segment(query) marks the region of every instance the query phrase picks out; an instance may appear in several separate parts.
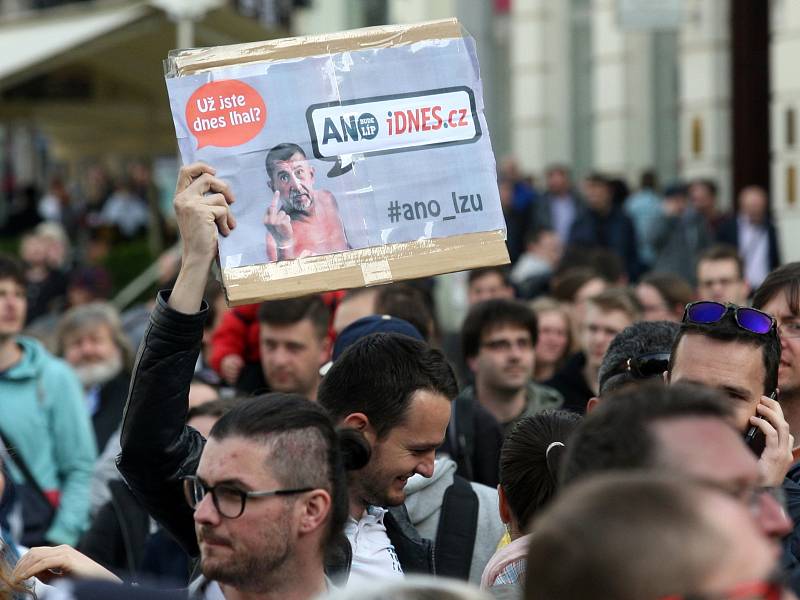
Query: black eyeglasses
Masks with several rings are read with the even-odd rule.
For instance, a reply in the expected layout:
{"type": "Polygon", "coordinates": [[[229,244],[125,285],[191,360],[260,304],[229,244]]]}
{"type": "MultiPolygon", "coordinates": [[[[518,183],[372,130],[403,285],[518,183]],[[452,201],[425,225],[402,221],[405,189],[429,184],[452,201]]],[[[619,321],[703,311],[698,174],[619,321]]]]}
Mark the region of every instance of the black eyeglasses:
{"type": "Polygon", "coordinates": [[[698,301],[687,304],[684,313],[683,322],[699,324],[713,324],[721,321],[728,312],[733,311],[736,324],[741,329],[758,334],[768,334],[776,329],[776,323],[774,318],[768,314],[757,309],[712,301],[698,301]]]}
{"type": "Polygon", "coordinates": [[[635,379],[648,379],[653,377],[662,376],[664,372],[668,370],[670,356],[670,352],[655,352],[653,353],[648,353],[635,357],[629,358],[605,377],[609,378],[627,372],[635,379]]]}
{"type": "Polygon", "coordinates": [[[240,517],[245,509],[247,498],[258,498],[274,496],[283,496],[297,494],[311,491],[316,488],[310,487],[268,491],[244,491],[229,485],[207,486],[198,476],[187,476],[182,478],[184,487],[184,492],[187,502],[192,509],[196,509],[197,505],[201,502],[207,493],[211,494],[213,504],[220,515],[226,518],[233,519],[240,517]]]}

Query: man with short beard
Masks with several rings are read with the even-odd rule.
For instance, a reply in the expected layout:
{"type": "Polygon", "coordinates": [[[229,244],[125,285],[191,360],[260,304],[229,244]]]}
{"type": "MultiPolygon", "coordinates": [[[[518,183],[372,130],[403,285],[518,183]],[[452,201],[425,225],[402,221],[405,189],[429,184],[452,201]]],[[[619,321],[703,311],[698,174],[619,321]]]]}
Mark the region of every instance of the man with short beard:
{"type": "Polygon", "coordinates": [[[291,143],[281,143],[271,149],[266,156],[266,168],[269,179],[269,186],[273,193],[264,221],[268,234],[266,238],[267,257],[271,262],[324,254],[350,249],[340,216],[336,199],[330,191],[314,189],[315,171],[309,162],[304,151],[298,145],[291,143]]]}
{"type": "Polygon", "coordinates": [[[72,366],[84,388],[86,407],[91,418],[98,449],[103,449],[119,426],[127,397],[130,377],[131,349],[122,330],[118,314],[111,305],[104,303],[93,303],[73,308],[64,315],[59,323],[56,339],[56,352],[72,366]]]}

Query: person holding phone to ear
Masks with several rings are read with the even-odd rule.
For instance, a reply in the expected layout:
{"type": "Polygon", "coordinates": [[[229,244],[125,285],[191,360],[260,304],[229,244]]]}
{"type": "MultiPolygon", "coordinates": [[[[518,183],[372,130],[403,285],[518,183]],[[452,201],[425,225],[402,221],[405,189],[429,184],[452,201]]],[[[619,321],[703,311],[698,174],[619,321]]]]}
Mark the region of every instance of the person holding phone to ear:
{"type": "Polygon", "coordinates": [[[737,427],[747,439],[751,448],[759,457],[760,467],[764,478],[763,485],[782,485],[787,472],[793,461],[792,452],[794,440],[777,398],[777,383],[781,348],[774,319],[766,313],[755,309],[710,301],[698,301],[687,305],[673,348],[666,379],[670,383],[682,381],[697,383],[721,390],[732,401],[737,427]]]}

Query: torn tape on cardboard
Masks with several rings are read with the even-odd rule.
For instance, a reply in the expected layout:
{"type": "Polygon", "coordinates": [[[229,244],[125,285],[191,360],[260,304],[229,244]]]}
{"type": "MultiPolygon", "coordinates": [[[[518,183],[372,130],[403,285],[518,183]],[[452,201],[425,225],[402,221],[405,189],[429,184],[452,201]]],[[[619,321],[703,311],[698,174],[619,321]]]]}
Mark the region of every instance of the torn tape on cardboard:
{"type": "Polygon", "coordinates": [[[233,46],[172,52],[165,66],[169,96],[183,164],[200,160],[214,166],[218,176],[228,182],[237,201],[232,207],[238,225],[229,237],[220,239],[219,251],[226,294],[232,304],[334,289],[370,285],[509,261],[504,245],[505,225],[499,199],[493,154],[483,111],[483,99],[474,42],[454,19],[408,26],[394,26],[233,46]]]}

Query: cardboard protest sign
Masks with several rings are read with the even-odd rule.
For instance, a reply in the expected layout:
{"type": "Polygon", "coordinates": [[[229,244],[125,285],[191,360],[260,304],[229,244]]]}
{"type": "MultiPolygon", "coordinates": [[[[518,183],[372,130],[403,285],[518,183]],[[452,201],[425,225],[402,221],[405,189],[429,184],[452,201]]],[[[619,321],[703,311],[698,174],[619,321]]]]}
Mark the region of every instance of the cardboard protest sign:
{"type": "Polygon", "coordinates": [[[166,81],[183,164],[200,160],[212,165],[232,187],[237,228],[219,243],[220,266],[229,303],[234,304],[381,283],[507,262],[505,226],[499,199],[493,153],[483,112],[483,99],[474,42],[454,19],[407,26],[387,26],[326,35],[204,49],[173,51],[166,62],[166,81]]]}

